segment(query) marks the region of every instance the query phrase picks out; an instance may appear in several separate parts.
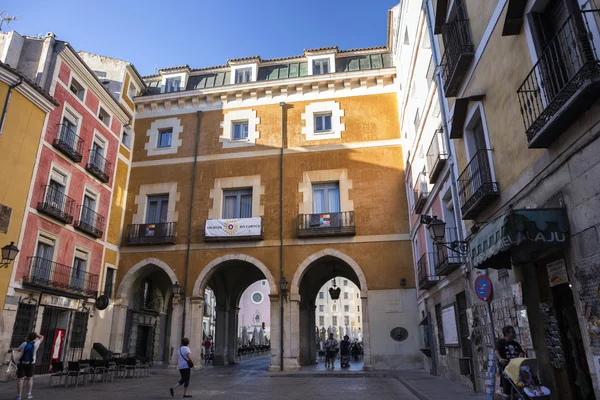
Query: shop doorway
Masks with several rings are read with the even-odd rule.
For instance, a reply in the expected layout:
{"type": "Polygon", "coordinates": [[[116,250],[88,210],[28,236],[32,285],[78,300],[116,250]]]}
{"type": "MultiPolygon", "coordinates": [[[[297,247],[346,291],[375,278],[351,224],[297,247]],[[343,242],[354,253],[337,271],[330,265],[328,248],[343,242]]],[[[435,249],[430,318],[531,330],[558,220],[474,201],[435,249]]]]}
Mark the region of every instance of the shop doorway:
{"type": "Polygon", "coordinates": [[[40,332],[45,338],[38,351],[36,359],[36,374],[45,374],[49,372],[51,363],[54,336],[57,329],[62,329],[68,332],[68,329],[71,311],[54,307],[49,307],[44,307],[41,327],[40,332]]]}
{"type": "Polygon", "coordinates": [[[151,347],[153,328],[150,326],[138,325],[137,330],[137,335],[135,355],[138,358],[144,358],[152,356],[152,345],[151,347]]]}

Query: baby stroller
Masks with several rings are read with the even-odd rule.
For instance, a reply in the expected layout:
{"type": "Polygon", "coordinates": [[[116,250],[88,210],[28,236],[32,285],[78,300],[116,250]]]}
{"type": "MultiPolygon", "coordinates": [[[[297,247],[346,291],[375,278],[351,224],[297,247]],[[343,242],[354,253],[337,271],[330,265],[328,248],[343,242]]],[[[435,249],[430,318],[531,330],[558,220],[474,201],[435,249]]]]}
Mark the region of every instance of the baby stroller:
{"type": "Polygon", "coordinates": [[[516,358],[511,360],[502,373],[512,387],[511,394],[513,399],[532,400],[551,400],[550,391],[547,387],[541,385],[538,376],[537,360],[532,358],[516,358]]]}

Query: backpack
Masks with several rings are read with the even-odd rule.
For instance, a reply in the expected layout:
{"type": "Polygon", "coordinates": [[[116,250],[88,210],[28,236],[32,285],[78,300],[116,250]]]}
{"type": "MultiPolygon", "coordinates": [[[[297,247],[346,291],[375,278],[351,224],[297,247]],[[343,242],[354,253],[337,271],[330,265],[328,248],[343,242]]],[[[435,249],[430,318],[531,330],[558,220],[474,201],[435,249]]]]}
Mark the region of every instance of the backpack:
{"type": "Polygon", "coordinates": [[[27,363],[32,364],[33,362],[33,358],[34,354],[35,346],[34,342],[28,342],[25,346],[23,353],[20,359],[21,364],[22,363],[27,363]]]}

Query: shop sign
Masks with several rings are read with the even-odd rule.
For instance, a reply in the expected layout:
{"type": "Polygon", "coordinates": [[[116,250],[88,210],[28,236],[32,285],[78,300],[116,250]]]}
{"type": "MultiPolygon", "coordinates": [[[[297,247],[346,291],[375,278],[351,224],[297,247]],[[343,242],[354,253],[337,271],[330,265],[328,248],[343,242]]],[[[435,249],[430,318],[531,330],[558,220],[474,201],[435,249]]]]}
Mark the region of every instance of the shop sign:
{"type": "Polygon", "coordinates": [[[81,300],[58,296],[47,294],[43,294],[40,303],[41,305],[57,307],[76,310],[79,309],[80,301],[81,300]]]}
{"type": "Polygon", "coordinates": [[[262,232],[262,218],[242,218],[240,219],[214,220],[207,220],[205,227],[205,237],[209,238],[226,237],[252,237],[261,236],[262,232]]]}
{"type": "Polygon", "coordinates": [[[564,259],[561,259],[547,264],[548,277],[551,288],[552,287],[563,284],[568,283],[568,276],[564,259]]]}

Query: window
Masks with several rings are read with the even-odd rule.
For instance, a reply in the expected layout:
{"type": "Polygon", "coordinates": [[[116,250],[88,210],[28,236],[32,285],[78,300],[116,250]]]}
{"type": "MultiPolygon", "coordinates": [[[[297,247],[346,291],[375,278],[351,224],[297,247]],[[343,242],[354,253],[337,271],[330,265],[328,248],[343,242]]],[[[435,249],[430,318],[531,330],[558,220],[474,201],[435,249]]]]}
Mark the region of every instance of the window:
{"type": "Polygon", "coordinates": [[[319,305],[319,312],[323,312],[325,311],[324,309],[324,305],[319,305]]]}
{"type": "Polygon", "coordinates": [[[262,286],[266,286],[266,282],[267,283],[264,279],[261,283],[262,286]]]}
{"type": "Polygon", "coordinates": [[[107,268],[106,271],[106,275],[104,289],[104,295],[108,296],[110,299],[112,296],[113,287],[114,283],[115,269],[111,268],[107,268]]]}
{"type": "Polygon", "coordinates": [[[252,188],[247,188],[245,189],[223,190],[223,208],[222,219],[252,218],[252,188]]]}
{"type": "Polygon", "coordinates": [[[76,250],[71,275],[71,282],[70,287],[76,290],[80,290],[84,289],[85,282],[85,278],[87,263],[87,254],[81,251],[76,250]]]}
{"type": "Polygon", "coordinates": [[[414,120],[415,131],[416,133],[419,131],[419,127],[420,125],[421,119],[419,111],[419,109],[417,108],[414,120]]]}
{"type": "Polygon", "coordinates": [[[146,223],[150,224],[155,223],[163,223],[167,222],[168,209],[169,195],[153,195],[147,197],[146,223]]]}
{"type": "Polygon", "coordinates": [[[76,149],[77,144],[76,142],[77,138],[76,136],[77,132],[78,118],[71,113],[66,109],[63,117],[61,130],[60,131],[60,138],[61,142],[67,145],[72,149],[76,149]]]}
{"type": "Polygon", "coordinates": [[[357,320],[360,324],[361,320],[361,317],[359,316],[358,315],[357,320]]]}
{"type": "Polygon", "coordinates": [[[332,128],[331,121],[332,115],[331,113],[328,113],[324,114],[315,114],[315,133],[331,132],[332,128]]]}
{"type": "Polygon", "coordinates": [[[337,313],[338,309],[337,311],[337,306],[336,304],[332,304],[332,307],[331,308],[333,313],[337,313]]]}
{"type": "Polygon", "coordinates": [[[181,78],[177,77],[179,78],[167,78],[165,82],[165,92],[169,93],[170,92],[177,92],[180,90],[181,78]]]}
{"type": "Polygon", "coordinates": [[[404,45],[410,45],[410,41],[409,37],[408,28],[406,28],[403,42],[404,45]]]}
{"type": "Polygon", "coordinates": [[[135,85],[132,84],[134,83],[130,83],[128,91],[128,97],[132,99],[137,95],[137,90],[135,86],[135,85]]]}
{"type": "Polygon", "coordinates": [[[357,300],[358,299],[360,298],[359,293],[356,294],[356,295],[357,300]]]}
{"type": "Polygon", "coordinates": [[[324,316],[319,316],[319,324],[320,326],[324,326],[325,325],[325,321],[324,316]]]}
{"type": "Polygon", "coordinates": [[[158,148],[170,148],[172,143],[172,132],[173,132],[172,128],[168,128],[170,129],[159,130],[158,135],[157,149],[158,148]]]}
{"type": "Polygon", "coordinates": [[[357,305],[357,312],[360,312],[360,305],[357,305]]]}
{"type": "Polygon", "coordinates": [[[240,121],[236,122],[233,122],[233,128],[232,126],[233,136],[233,140],[248,140],[248,121],[240,121]]]}
{"type": "Polygon", "coordinates": [[[345,286],[348,286],[348,281],[346,278],[343,282],[344,287],[345,286]]]}
{"type": "Polygon", "coordinates": [[[344,292],[344,299],[349,299],[349,295],[348,292],[344,292]]]}
{"type": "Polygon", "coordinates": [[[81,210],[81,222],[85,224],[90,227],[95,227],[96,196],[86,191],[84,194],[83,199],[81,210]]]}
{"type": "Polygon", "coordinates": [[[55,240],[41,236],[38,241],[35,260],[32,265],[31,278],[42,283],[46,283],[53,278],[51,278],[52,263],[53,259],[55,240]]]}
{"type": "Polygon", "coordinates": [[[249,68],[245,68],[237,69],[236,72],[235,79],[235,83],[244,83],[249,82],[251,81],[252,69],[250,66],[249,68]]]}
{"type": "Polygon", "coordinates": [[[142,288],[142,303],[145,309],[146,308],[151,309],[154,298],[154,294],[152,281],[148,279],[147,279],[143,281],[142,288]]]}
{"type": "Polygon", "coordinates": [[[324,299],[324,292],[319,292],[319,299],[324,299]]]}
{"type": "Polygon", "coordinates": [[[104,141],[98,137],[94,137],[94,141],[92,145],[92,149],[90,155],[90,164],[99,170],[104,171],[105,165],[106,160],[104,155],[105,149],[104,150],[105,145],[104,141]]]}
{"type": "Polygon", "coordinates": [[[254,319],[255,324],[260,324],[261,320],[260,314],[256,313],[258,314],[255,314],[254,319]]]}
{"type": "Polygon", "coordinates": [[[331,182],[329,183],[324,183],[312,184],[313,208],[313,214],[322,213],[329,213],[340,212],[340,199],[339,182],[331,182]]]}
{"type": "Polygon", "coordinates": [[[344,312],[349,312],[349,305],[344,305],[344,312]]]}
{"type": "Polygon", "coordinates": [[[71,81],[70,89],[73,94],[82,101],[84,100],[85,93],[85,89],[83,87],[78,81],[73,78],[71,81]]]}
{"type": "Polygon", "coordinates": [[[318,59],[313,61],[313,75],[324,74],[328,74],[329,72],[329,60],[328,58],[324,58],[322,59],[318,59]]]}
{"type": "Polygon", "coordinates": [[[100,107],[98,117],[104,124],[105,125],[108,127],[110,126],[110,115],[104,108],[100,107]]]}
{"type": "Polygon", "coordinates": [[[349,326],[350,324],[350,317],[348,316],[344,316],[344,324],[345,326],[349,326]]]}
{"type": "Polygon", "coordinates": [[[125,130],[122,133],[122,142],[127,148],[131,148],[131,144],[132,138],[131,134],[125,130]]]}
{"type": "Polygon", "coordinates": [[[337,316],[332,316],[332,324],[333,326],[337,326],[337,316]]]}
{"type": "Polygon", "coordinates": [[[254,292],[252,295],[252,301],[256,304],[258,304],[262,303],[263,299],[263,295],[259,292],[254,292]]]}
{"type": "Polygon", "coordinates": [[[65,203],[65,196],[67,180],[67,176],[53,168],[51,173],[50,178],[49,184],[47,189],[45,201],[49,204],[58,209],[63,210],[65,203]]]}
{"type": "Polygon", "coordinates": [[[445,355],[446,354],[446,350],[444,337],[442,317],[441,306],[441,304],[436,304],[435,307],[435,313],[438,336],[440,355],[445,355]]]}
{"type": "Polygon", "coordinates": [[[429,49],[431,48],[431,44],[430,39],[429,32],[426,26],[423,34],[423,38],[422,40],[421,47],[424,49],[429,49]]]}

